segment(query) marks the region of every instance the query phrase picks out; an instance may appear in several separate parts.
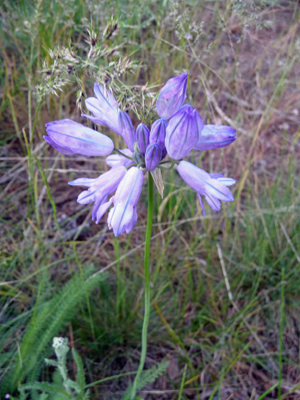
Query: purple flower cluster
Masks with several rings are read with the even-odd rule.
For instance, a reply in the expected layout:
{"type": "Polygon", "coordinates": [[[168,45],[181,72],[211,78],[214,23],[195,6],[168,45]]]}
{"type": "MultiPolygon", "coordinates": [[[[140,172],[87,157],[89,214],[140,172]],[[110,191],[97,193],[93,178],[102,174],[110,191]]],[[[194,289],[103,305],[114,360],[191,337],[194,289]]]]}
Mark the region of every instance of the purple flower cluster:
{"type": "Polygon", "coordinates": [[[125,232],[129,234],[137,220],[136,206],[143,186],[143,170],[154,171],[167,155],[177,164],[177,170],[184,181],[197,192],[201,207],[205,213],[201,196],[205,197],[206,201],[213,210],[220,210],[220,201],[233,201],[233,197],[228,187],[236,182],[232,179],[226,178],[220,174],[210,174],[190,163],[182,160],[194,149],[199,150],[209,150],[226,146],[233,142],[236,138],[234,129],[228,126],[204,125],[198,111],[188,104],[184,104],[186,99],[187,79],[187,72],[169,80],[159,93],[156,104],[156,110],[159,117],[152,125],[150,129],[141,122],[135,130],[129,115],[120,109],[112,93],[102,86],[95,84],[94,89],[95,97],[86,99],[86,107],[93,115],[81,114],[95,123],[106,126],[117,134],[122,136],[128,148],[121,150],[115,149],[112,140],[107,136],[73,121],[66,119],[45,124],[48,136],[44,137],[46,141],[58,151],[65,155],[78,154],[89,156],[107,156],[106,163],[112,169],[95,179],[80,178],[68,183],[71,185],[88,187],[77,198],[78,203],[83,204],[94,203],[92,218],[97,224],[112,204],[107,221],[116,236],[125,232]],[[117,150],[118,154],[109,155],[113,150],[117,150]]]}

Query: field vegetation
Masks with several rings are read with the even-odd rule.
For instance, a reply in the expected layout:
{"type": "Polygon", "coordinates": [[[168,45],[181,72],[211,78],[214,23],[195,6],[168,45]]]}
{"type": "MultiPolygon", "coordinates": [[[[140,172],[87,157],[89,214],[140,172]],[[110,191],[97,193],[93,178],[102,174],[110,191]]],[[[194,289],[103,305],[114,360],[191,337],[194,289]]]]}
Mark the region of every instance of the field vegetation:
{"type": "MultiPolygon", "coordinates": [[[[155,94],[168,79],[186,70],[189,74],[188,102],[197,108],[206,123],[230,125],[237,130],[237,140],[228,147],[210,152],[192,152],[190,159],[210,172],[220,172],[237,180],[233,187],[234,203],[223,203],[219,214],[208,210],[204,217],[195,194],[180,178],[175,170],[163,175],[165,188],[163,200],[157,192],[151,247],[151,309],[146,366],[149,370],[165,360],[169,363],[164,373],[157,371],[157,379],[145,383],[138,396],[144,399],[241,399],[300,399],[300,304],[299,135],[300,115],[299,56],[300,52],[299,25],[300,9],[298,1],[257,0],[242,1],[168,0],[22,0],[14,1],[4,0],[0,8],[0,185],[0,322],[0,398],[19,398],[18,385],[39,381],[52,383],[54,368],[44,363],[45,358],[53,358],[52,339],[56,336],[67,337],[71,348],[77,351],[67,357],[68,376],[75,381],[77,352],[81,357],[91,399],[120,399],[132,381],[139,362],[143,311],[143,261],[147,205],[145,188],[138,206],[139,221],[131,233],[115,238],[103,218],[98,225],[91,221],[91,206],[77,204],[78,188],[68,186],[68,182],[81,176],[96,177],[108,168],[103,158],[61,155],[44,141],[46,122],[67,117],[83,124],[84,98],[92,95],[96,76],[113,70],[115,79],[138,90],[152,83],[151,93],[155,94]],[[91,62],[88,55],[95,36],[102,50],[91,62]]],[[[42,398],[39,391],[31,390],[28,398],[42,398]]],[[[122,139],[104,129],[117,143],[122,139]]]]}

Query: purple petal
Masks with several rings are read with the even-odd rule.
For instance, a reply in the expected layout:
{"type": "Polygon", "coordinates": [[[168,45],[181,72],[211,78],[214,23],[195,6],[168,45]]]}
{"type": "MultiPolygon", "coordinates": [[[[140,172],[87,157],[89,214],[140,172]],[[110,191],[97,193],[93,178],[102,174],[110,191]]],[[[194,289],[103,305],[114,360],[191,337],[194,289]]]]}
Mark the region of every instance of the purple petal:
{"type": "Polygon", "coordinates": [[[49,136],[43,136],[43,137],[48,144],[49,144],[59,152],[65,155],[73,155],[74,153],[71,149],[57,145],[49,136]]]}
{"type": "Polygon", "coordinates": [[[153,171],[158,165],[160,162],[162,158],[162,151],[160,145],[156,143],[151,143],[147,148],[145,156],[145,161],[146,167],[149,171],[153,171]]]}
{"type": "Polygon", "coordinates": [[[206,196],[205,194],[205,198],[209,205],[213,210],[218,211],[221,209],[221,204],[219,200],[215,197],[207,194],[206,196]]]}
{"type": "Polygon", "coordinates": [[[198,150],[210,150],[216,148],[221,148],[226,146],[230,144],[236,140],[236,130],[228,126],[220,125],[205,125],[197,142],[194,148],[198,150]]]}
{"type": "Polygon", "coordinates": [[[170,120],[166,131],[166,138],[165,142],[168,154],[172,159],[179,160],[187,156],[191,150],[195,147],[202,130],[203,124],[202,120],[199,114],[194,108],[187,104],[182,107],[170,120]]]}
{"type": "Polygon", "coordinates": [[[65,119],[67,120],[54,121],[46,125],[46,131],[51,140],[51,142],[47,140],[49,144],[54,144],[65,154],[70,154],[70,150],[74,154],[80,154],[88,156],[102,156],[110,154],[114,147],[114,145],[111,139],[103,134],[86,127],[78,123],[65,119]]]}
{"type": "Polygon", "coordinates": [[[120,111],[119,114],[119,130],[129,149],[133,152],[134,150],[135,135],[135,131],[130,118],[128,114],[124,111],[120,111]]]}
{"type": "Polygon", "coordinates": [[[157,99],[156,106],[156,110],[158,115],[166,119],[170,118],[177,112],[184,102],[186,98],[187,78],[187,72],[171,79],[167,81],[167,82],[160,91],[157,99]]]}
{"type": "Polygon", "coordinates": [[[163,150],[165,146],[166,131],[168,123],[167,122],[164,118],[161,118],[157,120],[152,124],[150,135],[150,143],[158,143],[163,150]]]}
{"type": "Polygon", "coordinates": [[[178,166],[177,169],[183,180],[190,186],[200,195],[204,195],[206,198],[209,204],[213,209],[218,210],[220,207],[219,200],[226,201],[233,201],[233,197],[230,191],[227,187],[221,180],[227,178],[219,178],[215,179],[203,170],[186,161],[181,161],[178,166]]]}
{"type": "Polygon", "coordinates": [[[145,154],[147,146],[148,146],[149,142],[149,134],[150,136],[149,130],[147,126],[141,123],[140,123],[137,128],[136,131],[136,142],[138,143],[139,151],[143,154],[145,154]]]}
{"type": "Polygon", "coordinates": [[[89,187],[99,179],[99,178],[92,179],[90,178],[78,178],[78,179],[68,182],[69,185],[74,186],[80,186],[89,187]]]}
{"type": "Polygon", "coordinates": [[[120,167],[111,169],[111,170],[101,175],[96,179],[89,185],[89,189],[80,193],[78,197],[77,202],[81,204],[87,204],[91,202],[98,202],[99,207],[102,203],[102,202],[106,201],[107,196],[114,192],[125,175],[126,173],[126,168],[122,166],[120,167]]]}
{"type": "Polygon", "coordinates": [[[96,84],[94,86],[94,92],[97,97],[90,97],[86,99],[85,103],[88,110],[94,114],[94,117],[85,114],[81,114],[96,123],[107,126],[113,131],[118,134],[120,134],[119,130],[118,115],[118,106],[116,101],[110,91],[106,90],[103,86],[96,84]]]}
{"type": "Polygon", "coordinates": [[[102,217],[111,205],[113,201],[114,197],[111,197],[109,201],[101,204],[92,218],[93,220],[96,219],[96,223],[98,224],[102,217]]]}
{"type": "Polygon", "coordinates": [[[109,229],[113,229],[115,236],[125,232],[125,230],[128,234],[136,222],[137,218],[136,210],[135,208],[141,192],[143,183],[143,172],[139,169],[133,166],[126,174],[119,186],[114,197],[114,206],[109,213],[107,222],[108,222],[109,229]]]}
{"type": "MultiPolygon", "coordinates": [[[[113,168],[120,167],[118,166],[123,166],[127,167],[135,163],[134,162],[134,161],[122,156],[119,154],[112,154],[105,159],[107,165],[113,168]]],[[[132,157],[132,153],[133,154],[129,149],[124,149],[119,151],[130,157],[132,157]]]]}
{"type": "Polygon", "coordinates": [[[203,215],[206,215],[205,210],[201,196],[198,192],[197,194],[200,204],[201,207],[203,212],[203,215]]]}

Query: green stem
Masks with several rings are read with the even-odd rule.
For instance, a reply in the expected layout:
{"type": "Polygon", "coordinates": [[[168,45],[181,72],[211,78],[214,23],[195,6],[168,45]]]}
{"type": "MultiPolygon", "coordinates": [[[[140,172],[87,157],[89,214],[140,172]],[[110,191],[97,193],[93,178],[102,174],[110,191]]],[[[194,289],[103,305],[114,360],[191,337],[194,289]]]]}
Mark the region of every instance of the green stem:
{"type": "Polygon", "coordinates": [[[126,158],[133,161],[133,159],[125,154],[121,151],[118,149],[114,147],[114,151],[126,158]]]}
{"type": "Polygon", "coordinates": [[[142,350],[141,355],[140,362],[137,374],[134,381],[132,390],[131,395],[131,400],[133,400],[136,394],[139,379],[144,367],[145,360],[146,356],[147,346],[147,330],[149,321],[150,311],[150,276],[149,272],[150,260],[150,251],[151,237],[153,214],[153,205],[154,199],[153,180],[152,176],[149,172],[148,177],[148,207],[147,220],[146,237],[145,246],[144,269],[145,291],[145,306],[143,326],[142,335],[142,350]]]}

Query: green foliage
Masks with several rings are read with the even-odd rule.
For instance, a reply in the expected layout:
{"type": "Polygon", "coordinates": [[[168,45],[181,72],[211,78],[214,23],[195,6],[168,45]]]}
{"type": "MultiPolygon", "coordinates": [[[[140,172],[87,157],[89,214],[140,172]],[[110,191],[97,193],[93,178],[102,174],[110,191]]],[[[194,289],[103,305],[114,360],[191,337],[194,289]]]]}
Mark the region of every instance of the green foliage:
{"type": "Polygon", "coordinates": [[[47,352],[46,349],[49,342],[75,314],[78,306],[85,299],[86,293],[90,292],[99,285],[99,282],[104,280],[106,276],[104,274],[100,274],[83,284],[80,275],[75,275],[71,281],[65,285],[53,299],[43,304],[35,316],[29,323],[22,341],[18,350],[13,357],[14,361],[4,378],[2,386],[2,393],[12,392],[16,387],[18,382],[22,382],[30,377],[31,381],[38,378],[44,356],[47,352]]]}
{"type": "MultiPolygon", "coordinates": [[[[169,362],[165,361],[163,361],[158,364],[147,370],[144,370],[141,374],[139,380],[137,384],[137,391],[140,390],[149,384],[153,382],[160,376],[165,373],[166,370],[169,364],[169,362]]],[[[131,396],[132,389],[132,385],[129,385],[123,397],[122,396],[122,400],[129,400],[131,396]]]]}

